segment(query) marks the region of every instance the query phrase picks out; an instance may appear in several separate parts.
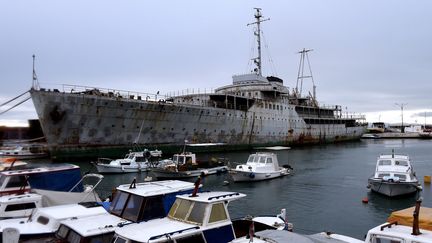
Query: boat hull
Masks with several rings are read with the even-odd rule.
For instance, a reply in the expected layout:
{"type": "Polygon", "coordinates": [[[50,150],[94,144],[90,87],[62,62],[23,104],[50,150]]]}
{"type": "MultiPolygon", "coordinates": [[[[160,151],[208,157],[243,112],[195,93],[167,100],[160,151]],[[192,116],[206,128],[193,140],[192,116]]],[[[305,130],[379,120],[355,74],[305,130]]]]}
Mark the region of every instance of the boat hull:
{"type": "Polygon", "coordinates": [[[180,179],[196,177],[200,176],[202,172],[206,175],[216,174],[223,173],[228,171],[228,167],[226,166],[220,166],[216,167],[201,169],[185,171],[171,171],[160,168],[153,168],[151,171],[155,176],[158,179],[180,179]]]}
{"type": "Polygon", "coordinates": [[[368,181],[371,190],[377,193],[379,193],[387,196],[392,197],[407,195],[417,192],[419,188],[418,182],[390,182],[371,178],[368,181]]]}
{"type": "Polygon", "coordinates": [[[149,168],[148,167],[132,166],[114,166],[107,164],[95,164],[96,170],[97,168],[98,173],[106,174],[125,173],[132,173],[145,172],[149,170],[149,168]]]}
{"type": "Polygon", "coordinates": [[[289,173],[286,169],[273,172],[257,172],[245,171],[233,169],[232,168],[229,172],[231,177],[232,178],[234,182],[245,182],[258,181],[267,180],[288,175],[289,173]]]}
{"type": "MultiPolygon", "coordinates": [[[[183,146],[185,138],[191,143],[206,143],[211,142],[225,144],[216,148],[220,150],[241,150],[259,146],[292,146],[335,142],[359,139],[366,127],[341,119],[331,118],[332,122],[318,123],[311,118],[309,124],[296,111],[294,105],[284,104],[286,110],[266,110],[259,106],[253,106],[248,110],[240,110],[220,108],[206,105],[188,104],[169,102],[161,102],[91,94],[58,92],[39,90],[30,90],[31,96],[53,160],[62,160],[83,157],[111,157],[123,155],[134,143],[143,144],[147,147],[176,152],[183,146]]],[[[208,96],[198,97],[205,100],[208,96]]]]}

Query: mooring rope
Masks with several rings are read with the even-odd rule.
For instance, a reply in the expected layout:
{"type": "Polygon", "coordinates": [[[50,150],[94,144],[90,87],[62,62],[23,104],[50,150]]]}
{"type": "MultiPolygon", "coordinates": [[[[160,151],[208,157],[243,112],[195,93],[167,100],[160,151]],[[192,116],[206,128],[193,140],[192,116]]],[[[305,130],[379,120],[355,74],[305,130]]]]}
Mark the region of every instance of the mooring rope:
{"type": "Polygon", "coordinates": [[[19,98],[24,95],[28,92],[30,91],[25,91],[25,92],[14,98],[0,105],[0,107],[1,107],[19,98]]]}
{"type": "Polygon", "coordinates": [[[30,99],[32,97],[29,97],[24,100],[20,102],[6,110],[0,113],[0,115],[1,115],[16,107],[30,99]]]}

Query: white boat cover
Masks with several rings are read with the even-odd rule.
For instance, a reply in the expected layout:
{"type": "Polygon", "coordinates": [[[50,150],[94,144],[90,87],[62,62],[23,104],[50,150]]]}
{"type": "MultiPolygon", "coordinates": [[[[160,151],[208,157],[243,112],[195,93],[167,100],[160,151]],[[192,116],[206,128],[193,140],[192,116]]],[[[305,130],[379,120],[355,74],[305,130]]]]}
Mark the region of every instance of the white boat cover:
{"type": "Polygon", "coordinates": [[[56,191],[37,189],[33,189],[32,191],[38,194],[42,195],[42,206],[45,207],[60,205],[76,203],[85,202],[102,202],[98,195],[95,191],[85,192],[68,192],[56,191]]]}

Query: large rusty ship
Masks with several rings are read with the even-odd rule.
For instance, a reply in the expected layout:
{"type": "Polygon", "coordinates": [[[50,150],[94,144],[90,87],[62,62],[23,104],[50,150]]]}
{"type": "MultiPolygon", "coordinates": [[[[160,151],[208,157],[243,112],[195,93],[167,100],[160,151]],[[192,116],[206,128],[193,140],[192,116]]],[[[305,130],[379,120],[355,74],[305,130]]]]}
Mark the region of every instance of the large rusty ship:
{"type": "Polygon", "coordinates": [[[342,112],[342,106],[320,106],[316,100],[315,91],[303,97],[297,85],[307,76],[302,75],[305,59],[309,50],[301,50],[301,63],[296,87],[290,91],[280,78],[272,76],[266,77],[261,74],[261,35],[260,23],[266,20],[262,18],[260,9],[256,9],[254,26],[257,39],[258,52],[257,57],[253,59],[255,67],[252,72],[242,75],[234,75],[232,84],[221,87],[211,92],[193,93],[181,93],[166,96],[126,91],[66,85],[58,89],[41,88],[34,83],[30,93],[38,115],[52,158],[58,160],[71,159],[80,157],[119,156],[136,145],[142,145],[150,148],[156,147],[168,153],[178,151],[186,141],[192,144],[211,144],[215,146],[197,146],[190,149],[211,150],[234,150],[249,149],[254,147],[280,145],[289,146],[325,143],[359,139],[365,130],[363,116],[342,112]]]}

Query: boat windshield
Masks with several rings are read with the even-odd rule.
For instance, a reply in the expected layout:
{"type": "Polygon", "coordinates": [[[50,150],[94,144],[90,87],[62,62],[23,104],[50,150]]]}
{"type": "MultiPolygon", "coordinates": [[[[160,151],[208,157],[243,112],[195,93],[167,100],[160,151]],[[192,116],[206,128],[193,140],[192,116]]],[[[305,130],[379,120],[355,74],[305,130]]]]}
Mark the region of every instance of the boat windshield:
{"type": "Polygon", "coordinates": [[[379,160],[379,161],[378,165],[382,166],[391,165],[391,160],[379,160]]]}
{"type": "Polygon", "coordinates": [[[409,166],[408,161],[402,160],[396,160],[395,163],[395,165],[402,166],[409,166]]]}
{"type": "Polygon", "coordinates": [[[260,156],[259,159],[259,163],[261,163],[265,164],[266,162],[266,157],[262,156],[260,156]]]}
{"type": "Polygon", "coordinates": [[[204,215],[205,215],[206,204],[201,202],[195,202],[188,200],[177,198],[170,210],[168,216],[169,218],[194,224],[201,225],[203,224],[204,215]]]}
{"type": "Polygon", "coordinates": [[[254,162],[254,161],[256,157],[255,155],[250,155],[247,162],[254,162]]]}
{"type": "Polygon", "coordinates": [[[184,164],[185,162],[185,158],[184,156],[174,155],[173,157],[173,161],[178,164],[184,164]]]}
{"type": "Polygon", "coordinates": [[[115,196],[111,204],[110,208],[110,212],[115,215],[134,222],[140,222],[140,221],[163,217],[166,215],[163,206],[163,196],[144,197],[124,192],[118,192],[115,196]]]}
{"type": "Polygon", "coordinates": [[[373,235],[371,241],[373,243],[399,243],[404,242],[403,239],[394,237],[386,236],[377,235],[373,235]]]}
{"type": "Polygon", "coordinates": [[[79,234],[65,225],[61,225],[57,231],[56,234],[56,238],[60,239],[65,240],[70,243],[74,243],[87,242],[91,243],[104,242],[109,242],[112,238],[114,236],[114,232],[104,232],[103,234],[95,235],[88,237],[84,237],[79,234]]]}

